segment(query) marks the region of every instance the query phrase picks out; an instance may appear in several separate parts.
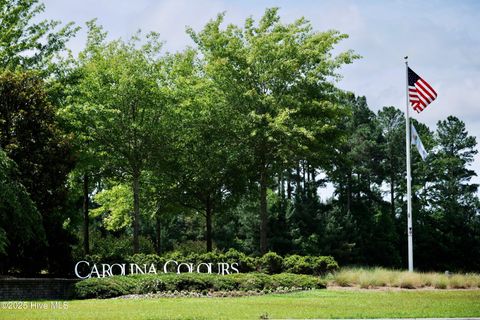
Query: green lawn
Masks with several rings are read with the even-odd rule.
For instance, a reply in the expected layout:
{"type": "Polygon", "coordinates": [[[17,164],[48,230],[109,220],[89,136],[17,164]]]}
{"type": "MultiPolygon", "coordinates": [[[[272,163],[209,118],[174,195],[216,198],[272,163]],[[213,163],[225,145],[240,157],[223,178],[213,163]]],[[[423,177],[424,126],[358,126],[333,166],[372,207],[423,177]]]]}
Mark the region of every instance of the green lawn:
{"type": "Polygon", "coordinates": [[[427,291],[423,290],[401,291],[350,291],[314,290],[314,291],[291,293],[291,294],[236,298],[168,298],[154,299],[83,300],[69,301],[67,310],[52,309],[49,305],[48,310],[33,310],[29,307],[25,310],[6,310],[3,301],[0,311],[0,319],[163,319],[258,319],[261,315],[271,318],[383,318],[410,317],[480,317],[480,290],[459,291],[447,290],[427,291]]]}

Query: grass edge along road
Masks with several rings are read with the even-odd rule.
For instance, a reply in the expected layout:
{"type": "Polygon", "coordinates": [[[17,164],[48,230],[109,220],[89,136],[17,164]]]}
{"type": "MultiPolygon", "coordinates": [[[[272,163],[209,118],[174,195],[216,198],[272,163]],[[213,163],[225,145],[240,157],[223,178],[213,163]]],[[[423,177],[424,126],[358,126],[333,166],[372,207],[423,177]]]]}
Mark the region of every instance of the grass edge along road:
{"type": "Polygon", "coordinates": [[[67,309],[52,309],[49,301],[43,301],[49,306],[45,309],[27,308],[23,310],[9,310],[4,308],[4,301],[0,310],[0,319],[163,319],[232,319],[287,318],[421,318],[444,317],[480,317],[480,290],[373,290],[369,291],[349,290],[313,290],[286,294],[281,294],[235,298],[181,298],[135,299],[81,300],[68,301],[67,309]]]}

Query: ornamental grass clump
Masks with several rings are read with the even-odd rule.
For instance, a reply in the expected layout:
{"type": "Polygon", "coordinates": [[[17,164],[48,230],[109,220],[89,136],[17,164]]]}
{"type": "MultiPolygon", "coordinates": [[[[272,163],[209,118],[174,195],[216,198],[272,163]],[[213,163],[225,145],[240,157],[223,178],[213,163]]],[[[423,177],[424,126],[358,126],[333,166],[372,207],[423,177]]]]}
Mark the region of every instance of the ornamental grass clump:
{"type": "Polygon", "coordinates": [[[360,273],[360,269],[352,269],[346,268],[341,270],[334,275],[334,282],[338,285],[344,287],[348,287],[357,285],[359,282],[360,273]]]}
{"type": "Polygon", "coordinates": [[[480,274],[447,274],[431,272],[427,273],[400,271],[381,268],[345,268],[328,277],[330,283],[338,286],[349,287],[357,286],[361,288],[395,287],[407,289],[412,289],[428,287],[438,289],[461,289],[480,288],[480,274]]]}
{"type": "Polygon", "coordinates": [[[450,277],[449,278],[449,288],[456,289],[464,289],[469,288],[469,283],[466,276],[455,274],[450,277]]]}
{"type": "Polygon", "coordinates": [[[393,285],[400,288],[409,289],[421,288],[425,286],[423,280],[422,282],[422,277],[419,273],[411,272],[401,272],[399,276],[396,280],[393,285]]]}

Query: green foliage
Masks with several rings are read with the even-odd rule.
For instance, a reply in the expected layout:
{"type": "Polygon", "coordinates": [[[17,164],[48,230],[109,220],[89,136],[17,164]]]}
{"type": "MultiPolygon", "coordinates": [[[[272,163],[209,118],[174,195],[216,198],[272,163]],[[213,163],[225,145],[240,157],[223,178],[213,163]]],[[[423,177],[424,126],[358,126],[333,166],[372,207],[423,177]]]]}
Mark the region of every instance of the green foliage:
{"type": "Polygon", "coordinates": [[[206,70],[201,60],[193,50],[187,50],[183,53],[168,57],[166,64],[169,74],[168,90],[175,102],[170,111],[165,114],[164,122],[169,123],[165,133],[169,142],[168,152],[161,156],[162,162],[153,166],[156,174],[168,183],[167,191],[169,200],[203,213],[205,217],[205,237],[206,251],[213,250],[213,219],[222,214],[226,207],[235,202],[239,194],[245,187],[247,174],[245,164],[249,156],[242,139],[242,128],[244,119],[235,106],[226,102],[223,91],[219,90],[218,85],[205,75],[206,70]]]}
{"type": "Polygon", "coordinates": [[[421,200],[428,199],[429,208],[425,209],[425,221],[418,232],[424,232],[420,246],[422,263],[428,264],[435,256],[435,263],[440,267],[451,270],[458,266],[470,270],[480,270],[480,261],[471,259],[480,253],[479,243],[480,239],[478,232],[480,225],[480,218],[479,213],[480,203],[477,196],[478,184],[470,182],[476,174],[469,166],[478,152],[476,148],[476,138],[467,133],[464,122],[450,115],[446,120],[438,121],[436,139],[439,150],[430,156],[430,166],[435,169],[429,175],[434,176],[428,189],[423,190],[421,200]]]}
{"type": "Polygon", "coordinates": [[[138,253],[140,254],[135,254],[131,256],[127,257],[126,261],[129,263],[133,263],[141,266],[145,264],[149,266],[152,264],[156,265],[157,271],[167,260],[168,262],[168,258],[164,257],[161,257],[155,254],[148,254],[138,253]]]}
{"type": "Polygon", "coordinates": [[[283,266],[285,271],[286,272],[298,274],[304,274],[323,275],[337,271],[339,268],[338,264],[332,257],[328,256],[306,256],[292,255],[285,257],[283,266]]]}
{"type": "Polygon", "coordinates": [[[212,272],[218,272],[218,268],[217,264],[224,262],[232,264],[237,262],[239,272],[245,273],[257,271],[268,274],[276,274],[284,272],[299,274],[319,275],[323,275],[336,272],[339,268],[338,264],[331,256],[304,256],[294,255],[283,257],[274,252],[270,252],[258,258],[250,257],[236,250],[231,249],[225,253],[214,251],[208,253],[198,254],[193,253],[186,255],[176,251],[159,256],[155,254],[136,254],[116,261],[125,261],[141,265],[145,264],[149,265],[154,264],[157,269],[163,268],[163,264],[169,260],[174,260],[179,263],[186,262],[197,264],[204,263],[213,263],[212,272]]]}
{"type": "Polygon", "coordinates": [[[106,229],[113,231],[117,231],[125,228],[131,225],[132,221],[131,213],[133,209],[133,196],[131,188],[124,184],[113,185],[112,189],[105,189],[94,196],[94,201],[99,204],[99,207],[90,211],[91,217],[101,216],[106,229]]]}
{"type": "Polygon", "coordinates": [[[0,255],[6,255],[6,248],[8,244],[8,241],[6,232],[2,227],[0,230],[0,255]]]}
{"type": "Polygon", "coordinates": [[[280,273],[282,272],[283,262],[283,258],[279,255],[274,252],[269,252],[265,254],[259,259],[260,270],[268,274],[275,274],[280,273]]]}
{"type": "MultiPolygon", "coordinates": [[[[126,235],[119,235],[109,234],[102,236],[96,232],[91,234],[91,253],[85,257],[83,252],[76,257],[77,260],[84,260],[106,263],[111,263],[126,262],[133,253],[133,248],[131,245],[131,238],[126,235]],[[89,260],[90,256],[96,257],[94,260],[89,260]]],[[[143,236],[139,237],[139,244],[142,251],[147,253],[147,255],[153,253],[154,249],[151,240],[143,236]]]]}
{"type": "MultiPolygon", "coordinates": [[[[166,81],[164,59],[160,56],[161,44],[156,33],[151,33],[146,36],[145,43],[141,43],[139,34],[127,42],[119,40],[110,42],[105,41],[106,33],[92,21],[88,23],[89,31],[86,49],[79,54],[78,69],[79,79],[73,88],[69,105],[63,108],[64,118],[69,119],[79,131],[88,123],[87,139],[93,143],[108,165],[114,168],[111,172],[111,176],[132,186],[132,213],[133,245],[135,253],[139,251],[140,213],[140,193],[142,185],[142,177],[155,152],[161,148],[163,141],[161,121],[165,108],[167,94],[162,86],[166,81]]],[[[112,215],[111,228],[121,227],[126,223],[126,219],[117,219],[119,215],[112,215]]]]}
{"type": "Polygon", "coordinates": [[[73,23],[69,23],[57,31],[53,31],[60,25],[59,21],[46,20],[38,21],[37,15],[41,14],[46,7],[37,0],[4,0],[0,2],[0,69],[14,69],[18,68],[39,69],[45,70],[49,67],[51,67],[50,63],[57,53],[64,50],[67,41],[75,34],[78,29],[73,27],[73,23]]]}
{"type": "MultiPolygon", "coordinates": [[[[15,180],[25,188],[28,195],[18,186],[11,191],[17,190],[24,203],[24,208],[28,210],[21,219],[25,219],[26,229],[26,238],[38,244],[15,249],[16,242],[11,242],[11,247],[9,263],[16,267],[18,271],[34,272],[45,266],[47,261],[51,270],[62,272],[70,262],[70,245],[74,240],[69,230],[64,229],[64,223],[68,221],[71,213],[66,208],[67,189],[66,184],[67,174],[72,168],[75,161],[70,143],[70,137],[59,128],[55,115],[55,107],[50,103],[46,94],[44,81],[35,72],[22,72],[0,71],[0,144],[7,157],[15,162],[15,180]],[[38,231],[32,232],[28,231],[33,224],[38,231]],[[39,219],[36,209],[42,215],[39,219]],[[46,234],[47,242],[43,241],[46,234]]],[[[1,224],[4,229],[9,222],[5,221],[1,224]]],[[[10,197],[13,201],[18,196],[10,197]]],[[[18,241],[19,246],[24,241],[18,241]]]]}
{"type": "Polygon", "coordinates": [[[199,48],[205,58],[207,74],[217,85],[225,96],[227,103],[236,107],[246,120],[242,130],[247,143],[248,153],[252,158],[250,166],[253,178],[259,185],[260,215],[260,252],[264,254],[267,250],[267,230],[268,222],[266,190],[274,175],[274,169],[281,170],[295,163],[299,156],[326,155],[339,137],[337,123],[345,110],[343,105],[337,103],[334,93],[337,91],[330,81],[337,76],[335,71],[343,65],[351,62],[358,57],[350,51],[344,52],[332,58],[333,47],[347,36],[336,31],[320,32],[313,32],[311,24],[302,18],[290,24],[281,23],[277,8],[266,9],[261,19],[257,23],[251,18],[247,19],[243,28],[233,25],[221,28],[225,16],[221,14],[206,25],[203,30],[197,33],[190,29],[188,32],[199,48]],[[328,144],[320,142],[329,140],[328,144]]]}
{"type": "Polygon", "coordinates": [[[179,274],[138,275],[130,276],[116,276],[104,278],[92,278],[81,281],[75,284],[76,297],[80,299],[97,298],[109,298],[122,295],[139,293],[141,294],[162,292],[169,291],[194,291],[198,292],[215,291],[232,291],[236,290],[245,291],[251,291],[274,290],[281,287],[286,288],[319,289],[327,287],[325,281],[317,277],[303,275],[283,274],[270,275],[254,273],[241,274],[221,275],[194,273],[183,273],[179,274]]]}
{"type": "Polygon", "coordinates": [[[75,293],[76,297],[80,299],[91,298],[110,298],[118,296],[125,295],[131,293],[135,290],[137,283],[136,279],[132,277],[128,277],[114,276],[115,277],[99,278],[91,278],[86,281],[81,281],[75,284],[75,293]]]}
{"type": "Polygon", "coordinates": [[[255,271],[257,270],[256,263],[257,259],[256,259],[236,250],[232,249],[230,249],[225,253],[224,257],[226,262],[231,263],[238,263],[239,265],[238,270],[241,272],[250,272],[255,271]]]}
{"type": "MultiPolygon", "coordinates": [[[[304,17],[287,24],[282,22],[277,8],[267,9],[258,22],[249,17],[243,26],[223,25],[223,13],[198,32],[187,30],[198,47],[175,54],[162,54],[159,34],[135,35],[129,40],[107,41],[107,33],[93,21],[89,22],[86,47],[76,58],[69,56],[57,61],[55,57],[76,30],[69,24],[56,33],[57,21],[33,22],[44,7],[35,0],[0,0],[0,273],[34,273],[47,267],[51,273],[71,270],[71,246],[83,237],[83,248],[74,245],[74,258],[82,258],[89,252],[91,261],[153,263],[158,265],[167,259],[195,262],[236,262],[241,272],[260,271],[272,274],[284,271],[317,275],[333,272],[339,267],[330,255],[342,264],[400,267],[406,266],[405,230],[406,207],[404,114],[391,105],[373,113],[365,99],[335,88],[339,68],[359,57],[349,50],[334,56],[337,46],[347,36],[336,31],[316,32],[304,17]],[[331,182],[335,191],[331,199],[321,199],[319,191],[331,182]]],[[[476,155],[476,142],[460,119],[451,116],[439,122],[435,131],[412,119],[430,155],[424,160],[412,149],[413,195],[416,265],[420,270],[480,270],[480,225],[478,185],[471,180],[476,175],[470,167],[476,155]]],[[[261,275],[251,281],[263,289],[267,278],[261,275]]],[[[410,286],[415,279],[405,275],[402,286],[410,286]]],[[[234,287],[230,280],[217,286],[234,287]]],[[[437,286],[444,287],[444,279],[438,279],[437,286]]]]}
{"type": "Polygon", "coordinates": [[[289,255],[291,256],[287,256],[284,260],[284,269],[288,272],[299,274],[306,274],[311,273],[312,269],[306,258],[298,255],[289,255]]]}
{"type": "Polygon", "coordinates": [[[173,247],[173,251],[181,252],[184,256],[190,253],[205,253],[206,251],[205,241],[199,240],[185,240],[187,241],[182,241],[178,243],[175,243],[173,247]]]}
{"type": "Polygon", "coordinates": [[[331,273],[335,272],[339,269],[339,265],[338,264],[332,256],[317,256],[311,258],[311,264],[313,265],[312,270],[314,275],[324,275],[327,273],[331,273]]]}
{"type": "MultiPolygon", "coordinates": [[[[28,192],[18,179],[18,172],[15,163],[7,157],[6,153],[0,148],[0,213],[0,254],[1,258],[0,267],[0,272],[5,273],[11,268],[22,270],[29,269],[28,263],[33,263],[28,256],[23,256],[21,252],[30,252],[31,248],[40,248],[46,244],[45,233],[42,224],[42,218],[35,205],[32,201],[28,192]]],[[[35,268],[38,266],[31,266],[35,268]]]]}
{"type": "Polygon", "coordinates": [[[146,264],[149,265],[153,263],[157,269],[163,268],[163,264],[169,260],[174,260],[180,263],[185,262],[189,262],[197,264],[204,263],[213,263],[212,272],[218,272],[218,267],[217,263],[237,263],[239,272],[251,272],[257,270],[257,259],[246,255],[244,253],[231,249],[225,253],[215,251],[207,253],[199,254],[194,253],[190,254],[185,254],[179,251],[175,251],[159,256],[155,254],[136,254],[126,258],[127,262],[136,263],[140,265],[146,264]]]}

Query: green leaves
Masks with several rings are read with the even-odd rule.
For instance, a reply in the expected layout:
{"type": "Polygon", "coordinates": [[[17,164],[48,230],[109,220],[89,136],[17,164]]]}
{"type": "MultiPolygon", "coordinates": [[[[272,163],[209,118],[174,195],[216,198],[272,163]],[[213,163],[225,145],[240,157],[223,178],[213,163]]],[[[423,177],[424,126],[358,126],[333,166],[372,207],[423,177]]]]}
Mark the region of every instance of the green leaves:
{"type": "Polygon", "coordinates": [[[71,106],[67,109],[74,121],[84,127],[79,129],[88,134],[99,150],[104,152],[110,156],[110,160],[121,166],[122,171],[132,174],[134,168],[140,169],[145,165],[145,160],[159,141],[156,137],[158,127],[165,99],[160,88],[162,77],[160,68],[162,63],[159,57],[159,52],[161,45],[156,35],[150,35],[143,46],[138,47],[139,39],[135,37],[129,42],[115,41],[108,43],[104,43],[105,33],[91,21],[89,25],[90,31],[86,50],[80,54],[79,69],[82,76],[78,84],[75,88],[71,106]]]}
{"type": "Polygon", "coordinates": [[[0,3],[0,67],[4,69],[15,69],[19,67],[29,69],[37,69],[45,71],[50,67],[49,65],[57,53],[65,49],[66,42],[79,30],[71,23],[66,24],[56,32],[52,31],[60,25],[60,21],[49,21],[45,20],[35,23],[33,21],[36,16],[44,11],[45,7],[43,4],[39,4],[37,0],[2,0],[0,3]]]}
{"type": "Polygon", "coordinates": [[[333,89],[328,84],[337,77],[336,70],[342,65],[350,62],[359,57],[348,51],[334,58],[331,52],[335,45],[347,36],[334,31],[322,32],[313,32],[310,23],[302,18],[290,24],[281,23],[277,8],[266,9],[263,16],[257,24],[252,18],[248,18],[243,29],[230,24],[223,30],[219,27],[223,21],[223,14],[211,21],[198,34],[189,29],[190,34],[205,58],[207,76],[213,80],[223,93],[228,104],[235,106],[245,119],[245,124],[242,128],[244,137],[248,137],[246,145],[253,156],[251,167],[260,186],[261,217],[262,221],[261,242],[262,252],[266,252],[266,194],[265,189],[275,173],[291,167],[302,158],[315,158],[316,153],[325,153],[326,145],[318,142],[328,139],[333,145],[339,136],[334,128],[342,112],[336,96],[329,94],[333,89]]]}
{"type": "Polygon", "coordinates": [[[105,189],[94,196],[94,201],[100,205],[100,207],[91,210],[91,217],[101,216],[104,224],[107,230],[118,231],[130,226],[132,222],[133,200],[133,194],[131,188],[124,184],[118,184],[109,189],[105,189]]]}

